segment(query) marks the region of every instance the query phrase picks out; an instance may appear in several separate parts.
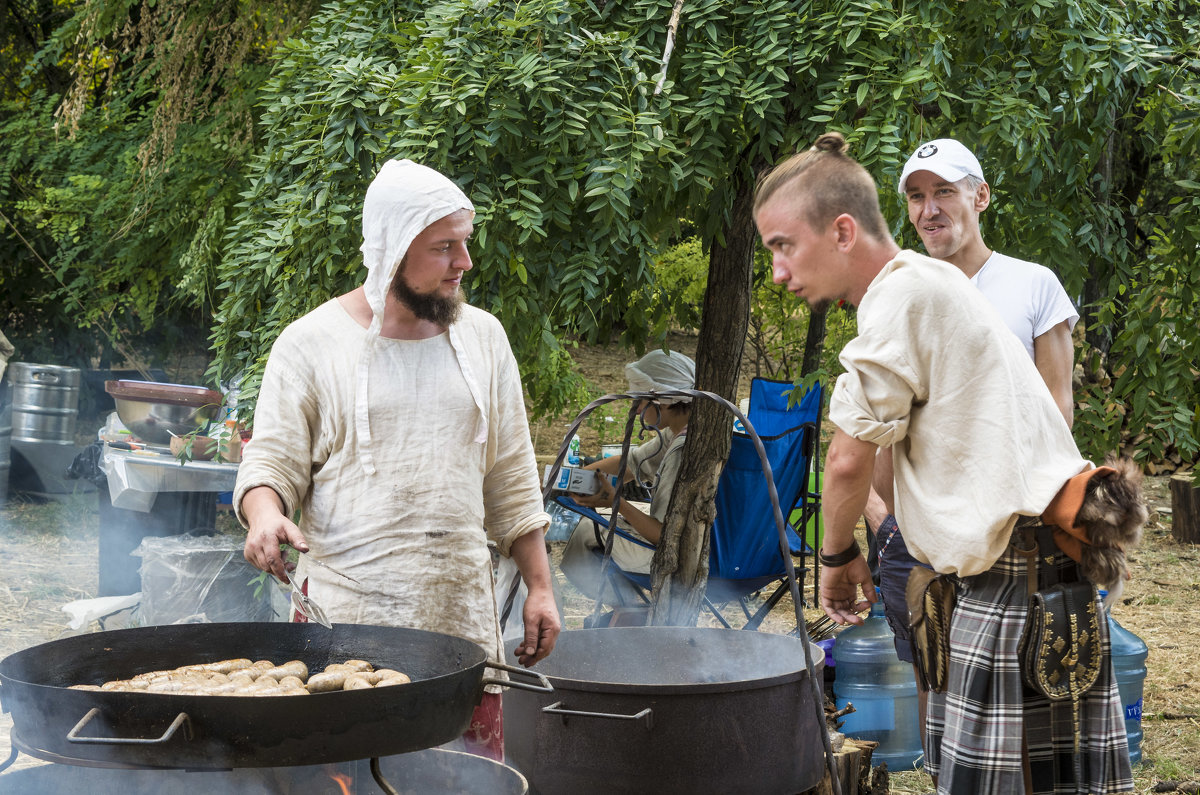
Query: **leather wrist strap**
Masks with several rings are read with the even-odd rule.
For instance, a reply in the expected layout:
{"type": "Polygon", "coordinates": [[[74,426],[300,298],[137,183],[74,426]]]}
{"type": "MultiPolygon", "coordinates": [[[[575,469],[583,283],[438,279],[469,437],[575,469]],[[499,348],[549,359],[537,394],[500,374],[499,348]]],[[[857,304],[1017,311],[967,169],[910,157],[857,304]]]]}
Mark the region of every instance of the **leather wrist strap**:
{"type": "Polygon", "coordinates": [[[838,553],[831,555],[827,555],[822,551],[818,553],[818,557],[821,564],[828,567],[839,567],[847,565],[858,557],[862,553],[857,540],[852,539],[849,547],[838,553]]]}

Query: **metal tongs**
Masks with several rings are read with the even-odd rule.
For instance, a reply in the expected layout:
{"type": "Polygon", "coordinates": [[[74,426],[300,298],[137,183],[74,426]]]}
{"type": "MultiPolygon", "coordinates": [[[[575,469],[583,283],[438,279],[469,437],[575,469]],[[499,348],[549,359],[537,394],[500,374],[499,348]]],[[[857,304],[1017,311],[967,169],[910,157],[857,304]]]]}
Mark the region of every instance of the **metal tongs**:
{"type": "MultiPolygon", "coordinates": [[[[325,627],[331,629],[332,625],[322,608],[318,605],[304,592],[296,581],[291,570],[284,570],[291,588],[293,604],[299,613],[325,627]]],[[[306,562],[320,566],[352,582],[361,585],[361,582],[316,558],[308,556],[296,549],[298,555],[304,556],[306,562]]]]}
{"type": "Polygon", "coordinates": [[[314,557],[310,556],[296,549],[298,555],[302,557],[309,564],[314,564],[323,568],[341,577],[361,586],[363,584],[355,578],[333,567],[314,557]]]}
{"type": "Polygon", "coordinates": [[[328,629],[332,629],[332,625],[322,608],[313,601],[301,588],[294,578],[291,570],[285,570],[287,579],[291,588],[292,600],[293,605],[300,614],[328,629]]]}

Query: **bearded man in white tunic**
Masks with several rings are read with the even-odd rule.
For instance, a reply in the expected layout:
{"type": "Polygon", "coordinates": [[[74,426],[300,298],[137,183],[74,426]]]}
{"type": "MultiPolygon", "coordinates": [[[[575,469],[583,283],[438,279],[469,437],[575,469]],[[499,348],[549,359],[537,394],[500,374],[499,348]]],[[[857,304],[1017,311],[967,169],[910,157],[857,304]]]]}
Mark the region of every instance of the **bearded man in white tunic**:
{"type": "MultiPolygon", "coordinates": [[[[286,582],[284,543],[304,553],[293,575],[333,622],[414,627],[463,637],[482,646],[489,659],[504,662],[488,541],[516,563],[529,590],[523,611],[525,634],[514,655],[528,667],[551,653],[561,625],[553,594],[543,534],[550,520],[543,508],[518,369],[504,330],[493,315],[462,303],[460,281],[473,264],[466,246],[473,228],[474,206],[454,183],[434,170],[407,160],[386,162],[367,191],[363,213],[363,259],[368,272],[364,286],[330,300],[285,328],[271,350],[256,407],[252,439],[246,447],[232,504],[248,533],[244,555],[250,563],[286,582]],[[354,582],[308,560],[318,560],[358,581],[354,582]]],[[[499,693],[487,693],[473,720],[467,750],[502,758],[499,693]]]]}

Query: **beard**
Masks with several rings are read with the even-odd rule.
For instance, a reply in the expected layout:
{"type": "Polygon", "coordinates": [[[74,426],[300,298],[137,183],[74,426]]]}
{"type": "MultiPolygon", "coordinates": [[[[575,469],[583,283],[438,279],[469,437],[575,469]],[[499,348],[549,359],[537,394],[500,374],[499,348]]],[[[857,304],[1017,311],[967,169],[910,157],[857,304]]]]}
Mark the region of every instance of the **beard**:
{"type": "Polygon", "coordinates": [[[392,296],[413,313],[419,319],[433,323],[445,329],[457,320],[461,310],[462,298],[461,290],[456,289],[455,294],[444,298],[436,293],[418,293],[405,280],[405,264],[403,260],[390,289],[392,296]]]}

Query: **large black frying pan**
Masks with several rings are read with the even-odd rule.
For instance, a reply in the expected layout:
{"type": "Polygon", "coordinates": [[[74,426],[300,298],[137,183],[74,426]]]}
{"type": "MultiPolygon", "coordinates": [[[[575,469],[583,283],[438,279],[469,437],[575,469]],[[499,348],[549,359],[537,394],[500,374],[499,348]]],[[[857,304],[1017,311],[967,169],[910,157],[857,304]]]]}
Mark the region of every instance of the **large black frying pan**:
{"type": "Polygon", "coordinates": [[[481,646],[457,637],[414,629],[336,623],[331,630],[314,623],[214,623],[159,626],[88,634],[31,647],[0,660],[0,706],[13,717],[13,740],[26,752],[45,759],[95,765],[211,769],[319,764],[405,753],[446,743],[463,734],[487,683],[537,690],[549,687],[545,677],[487,661],[481,646]],[[411,685],[297,696],[254,697],[208,696],[72,690],[68,686],[128,678],[139,673],[231,658],[269,659],[277,663],[299,658],[313,671],[347,659],[361,659],[409,674],[411,685]],[[485,666],[540,679],[541,686],[483,677],[485,666]]]}

